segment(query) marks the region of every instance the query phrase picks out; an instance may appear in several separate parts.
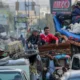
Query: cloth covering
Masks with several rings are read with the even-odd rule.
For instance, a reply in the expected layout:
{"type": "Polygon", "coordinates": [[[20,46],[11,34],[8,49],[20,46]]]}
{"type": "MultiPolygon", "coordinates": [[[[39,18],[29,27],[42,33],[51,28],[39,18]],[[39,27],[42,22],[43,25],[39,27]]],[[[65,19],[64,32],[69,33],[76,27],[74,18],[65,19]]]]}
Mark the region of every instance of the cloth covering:
{"type": "Polygon", "coordinates": [[[70,32],[77,34],[80,34],[80,23],[77,23],[69,25],[71,26],[71,29],[69,29],[69,33],[70,32]]]}

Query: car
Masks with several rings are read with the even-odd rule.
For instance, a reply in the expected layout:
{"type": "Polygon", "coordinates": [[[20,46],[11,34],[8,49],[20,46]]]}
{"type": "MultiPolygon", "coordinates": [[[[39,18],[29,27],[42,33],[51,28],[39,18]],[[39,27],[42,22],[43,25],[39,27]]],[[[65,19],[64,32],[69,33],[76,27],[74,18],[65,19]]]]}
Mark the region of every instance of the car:
{"type": "Polygon", "coordinates": [[[26,72],[20,69],[7,68],[0,68],[0,80],[29,80],[25,73],[26,72]]]}
{"type": "Polygon", "coordinates": [[[80,80],[80,70],[70,70],[68,71],[62,76],[60,80],[80,80]]]}

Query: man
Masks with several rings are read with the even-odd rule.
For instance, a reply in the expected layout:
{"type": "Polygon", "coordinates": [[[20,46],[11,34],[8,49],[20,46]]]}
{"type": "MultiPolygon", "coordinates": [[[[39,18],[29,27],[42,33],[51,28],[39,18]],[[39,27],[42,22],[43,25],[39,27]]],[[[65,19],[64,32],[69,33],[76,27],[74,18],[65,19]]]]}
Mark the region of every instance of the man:
{"type": "Polygon", "coordinates": [[[68,41],[68,38],[64,35],[62,35],[58,32],[57,31],[55,35],[58,39],[60,44],[61,43],[64,43],[68,41]]]}
{"type": "Polygon", "coordinates": [[[25,39],[21,33],[19,40],[21,40],[23,45],[24,47],[26,42],[25,39]]]}
{"type": "Polygon", "coordinates": [[[49,27],[45,27],[44,30],[44,34],[41,34],[40,36],[42,43],[43,44],[48,43],[49,44],[53,42],[57,44],[55,45],[58,45],[58,38],[56,37],[52,34],[50,34],[50,32],[49,27]]]}
{"type": "Polygon", "coordinates": [[[36,45],[38,44],[40,37],[39,39],[40,35],[39,37],[39,32],[36,30],[35,29],[27,40],[28,44],[30,41],[31,44],[36,45]]]}

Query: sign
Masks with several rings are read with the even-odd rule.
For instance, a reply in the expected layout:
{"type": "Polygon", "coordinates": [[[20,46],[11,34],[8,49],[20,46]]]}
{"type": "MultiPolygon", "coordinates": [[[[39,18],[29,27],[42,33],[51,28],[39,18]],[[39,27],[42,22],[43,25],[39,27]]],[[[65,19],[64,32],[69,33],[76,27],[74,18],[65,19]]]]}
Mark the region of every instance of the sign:
{"type": "Polygon", "coordinates": [[[71,12],[71,0],[50,0],[50,4],[51,12],[52,14],[59,13],[64,13],[67,12],[65,13],[69,12],[67,13],[71,12]]]}

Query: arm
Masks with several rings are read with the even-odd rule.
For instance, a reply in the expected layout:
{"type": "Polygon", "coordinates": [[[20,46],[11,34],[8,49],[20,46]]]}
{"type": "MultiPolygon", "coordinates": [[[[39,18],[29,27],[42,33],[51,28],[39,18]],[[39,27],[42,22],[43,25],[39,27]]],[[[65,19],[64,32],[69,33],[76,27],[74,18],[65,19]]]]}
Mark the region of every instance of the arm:
{"type": "Polygon", "coordinates": [[[53,40],[57,41],[56,42],[56,45],[58,45],[58,40],[59,42],[58,38],[53,35],[51,35],[53,40]]]}
{"type": "Polygon", "coordinates": [[[57,46],[59,41],[57,40],[56,40],[56,44],[57,46]]]}
{"type": "Polygon", "coordinates": [[[41,40],[41,38],[39,34],[37,44],[40,44],[41,40]]]}
{"type": "Polygon", "coordinates": [[[43,40],[43,34],[41,34],[40,37],[41,40],[43,40]]]}
{"type": "Polygon", "coordinates": [[[68,38],[66,36],[62,35],[62,38],[66,41],[68,41],[68,38]]]}
{"type": "Polygon", "coordinates": [[[31,38],[31,36],[29,36],[29,37],[26,41],[27,43],[30,42],[31,38]]]}
{"type": "Polygon", "coordinates": [[[45,41],[45,39],[44,34],[41,34],[40,37],[41,40],[45,41]]]}

